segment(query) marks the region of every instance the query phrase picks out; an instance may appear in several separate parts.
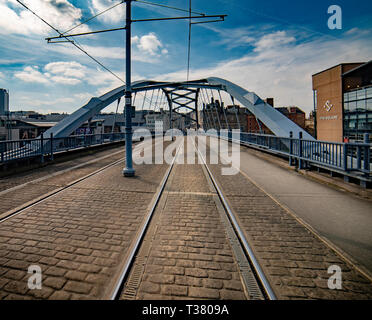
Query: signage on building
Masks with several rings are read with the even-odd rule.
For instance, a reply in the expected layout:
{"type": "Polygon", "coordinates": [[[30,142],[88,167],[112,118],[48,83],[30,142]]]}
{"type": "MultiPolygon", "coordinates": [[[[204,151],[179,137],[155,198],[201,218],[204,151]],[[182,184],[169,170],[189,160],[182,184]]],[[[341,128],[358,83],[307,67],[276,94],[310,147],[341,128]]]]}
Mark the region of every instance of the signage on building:
{"type": "Polygon", "coordinates": [[[322,116],[321,115],[320,120],[337,120],[338,118],[338,116],[336,115],[332,116],[322,116]]]}
{"type": "Polygon", "coordinates": [[[328,112],[333,108],[333,104],[330,104],[332,103],[328,100],[327,100],[324,106],[324,109],[328,112]]]}

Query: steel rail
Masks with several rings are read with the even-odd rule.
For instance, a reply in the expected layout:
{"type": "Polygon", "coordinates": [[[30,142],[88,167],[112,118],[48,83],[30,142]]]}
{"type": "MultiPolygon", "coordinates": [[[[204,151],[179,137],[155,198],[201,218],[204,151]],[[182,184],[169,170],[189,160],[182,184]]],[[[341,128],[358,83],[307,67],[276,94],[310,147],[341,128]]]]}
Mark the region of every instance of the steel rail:
{"type": "Polygon", "coordinates": [[[246,254],[252,265],[260,283],[265,292],[265,293],[269,300],[276,300],[277,298],[263,271],[254,254],[252,249],[247,240],[235,217],[235,215],[226,200],[217,182],[208,166],[206,161],[200,151],[198,147],[194,146],[197,148],[198,153],[201,158],[211,180],[224,207],[239,239],[246,254]]]}
{"type": "Polygon", "coordinates": [[[118,280],[114,286],[114,288],[110,296],[110,300],[115,300],[119,299],[124,285],[127,278],[131,269],[132,264],[133,264],[137,253],[140,247],[145,235],[151,220],[162,195],[174,165],[176,159],[180,150],[184,143],[182,143],[178,148],[170,166],[167,171],[163,178],[160,188],[157,194],[153,204],[141,228],[132,248],[126,261],[123,267],[118,280]]]}

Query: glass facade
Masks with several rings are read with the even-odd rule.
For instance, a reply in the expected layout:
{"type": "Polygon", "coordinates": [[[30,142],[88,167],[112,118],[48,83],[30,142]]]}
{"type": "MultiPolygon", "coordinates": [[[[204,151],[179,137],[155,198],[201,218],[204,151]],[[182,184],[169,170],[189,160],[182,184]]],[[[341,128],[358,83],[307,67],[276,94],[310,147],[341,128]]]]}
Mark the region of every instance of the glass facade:
{"type": "Polygon", "coordinates": [[[372,134],[372,86],[363,88],[344,93],[344,126],[344,136],[349,138],[353,140],[363,140],[363,134],[366,133],[372,134]]]}

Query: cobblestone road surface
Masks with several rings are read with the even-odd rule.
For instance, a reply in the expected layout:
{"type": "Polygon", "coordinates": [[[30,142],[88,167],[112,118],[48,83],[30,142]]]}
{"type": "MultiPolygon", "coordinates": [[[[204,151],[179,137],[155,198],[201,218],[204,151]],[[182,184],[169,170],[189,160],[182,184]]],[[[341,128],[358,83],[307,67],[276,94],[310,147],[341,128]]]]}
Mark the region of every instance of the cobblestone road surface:
{"type": "Polygon", "coordinates": [[[180,165],[175,165],[169,180],[146,237],[148,243],[148,259],[146,249],[142,248],[139,254],[140,263],[144,262],[146,266],[142,272],[138,290],[133,298],[142,299],[246,299],[239,272],[214,199],[215,195],[207,182],[201,165],[180,165]]]}
{"type": "Polygon", "coordinates": [[[339,255],[311,232],[292,215],[240,173],[233,176],[222,176],[221,171],[222,165],[209,165],[223,192],[237,216],[253,249],[275,292],[280,299],[372,299],[372,283],[339,255]],[[328,268],[333,265],[340,266],[342,273],[342,290],[329,290],[328,285],[328,280],[332,274],[328,274],[328,268]]]}
{"type": "Polygon", "coordinates": [[[108,150],[101,151],[65,162],[53,164],[42,168],[35,169],[31,171],[6,177],[0,179],[0,215],[5,213],[18,207],[43,195],[58,189],[103,167],[117,160],[123,158],[124,154],[123,146],[119,146],[108,150]]]}
{"type": "Polygon", "coordinates": [[[93,299],[107,298],[107,289],[112,286],[112,282],[137,231],[168,165],[150,165],[136,167],[138,177],[126,180],[122,175],[123,164],[119,164],[91,177],[28,209],[22,213],[0,224],[0,299],[28,299],[32,298],[51,299],[93,299]],[[30,276],[27,272],[29,265],[39,265],[42,270],[42,290],[28,290],[27,281],[30,276]]]}

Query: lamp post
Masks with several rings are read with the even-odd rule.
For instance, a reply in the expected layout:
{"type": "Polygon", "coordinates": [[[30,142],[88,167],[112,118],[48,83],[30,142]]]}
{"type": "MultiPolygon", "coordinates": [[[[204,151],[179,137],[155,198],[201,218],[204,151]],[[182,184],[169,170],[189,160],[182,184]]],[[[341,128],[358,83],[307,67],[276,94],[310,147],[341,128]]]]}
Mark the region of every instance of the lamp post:
{"type": "Polygon", "coordinates": [[[131,79],[131,22],[131,4],[132,0],[126,0],[126,64],[126,82],[125,103],[125,107],[124,111],[125,115],[125,119],[126,153],[126,165],[122,172],[125,177],[133,177],[135,174],[135,170],[133,169],[132,152],[132,102],[131,79]]]}

